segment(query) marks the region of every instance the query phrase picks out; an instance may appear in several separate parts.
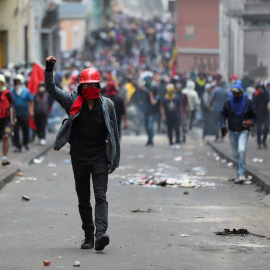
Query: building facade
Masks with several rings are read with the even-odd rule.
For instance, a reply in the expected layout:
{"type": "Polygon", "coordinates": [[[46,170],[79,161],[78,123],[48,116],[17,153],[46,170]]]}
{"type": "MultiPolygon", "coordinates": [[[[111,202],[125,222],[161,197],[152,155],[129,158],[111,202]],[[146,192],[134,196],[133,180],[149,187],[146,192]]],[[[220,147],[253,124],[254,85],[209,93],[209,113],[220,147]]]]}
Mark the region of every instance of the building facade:
{"type": "Polygon", "coordinates": [[[215,73],[219,68],[219,31],[218,27],[219,5],[219,0],[178,0],[176,3],[178,21],[177,22],[178,30],[176,34],[178,47],[178,58],[177,63],[178,69],[186,72],[195,71],[203,71],[209,74],[215,73]]]}
{"type": "Polygon", "coordinates": [[[30,63],[36,62],[45,63],[44,56],[54,52],[57,54],[57,45],[53,45],[54,41],[58,41],[56,34],[58,31],[57,6],[49,3],[49,0],[22,0],[18,1],[14,0],[0,0],[0,70],[3,66],[7,66],[10,62],[16,65],[23,64],[27,65],[30,63]],[[43,20],[47,17],[49,17],[47,23],[43,20]],[[54,16],[50,15],[54,12],[54,16]],[[52,42],[46,42],[50,40],[52,42]]]}

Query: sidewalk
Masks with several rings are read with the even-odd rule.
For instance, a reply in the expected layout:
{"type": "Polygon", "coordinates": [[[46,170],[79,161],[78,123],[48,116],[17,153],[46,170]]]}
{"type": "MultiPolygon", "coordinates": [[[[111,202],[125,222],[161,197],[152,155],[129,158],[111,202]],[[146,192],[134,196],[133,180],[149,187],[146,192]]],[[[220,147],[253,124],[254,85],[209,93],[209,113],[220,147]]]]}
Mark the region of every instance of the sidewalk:
{"type": "MultiPolygon", "coordinates": [[[[269,149],[264,149],[258,150],[257,146],[256,137],[250,137],[249,138],[246,155],[246,175],[252,175],[252,181],[258,185],[263,190],[268,194],[270,193],[270,153],[269,149]],[[257,158],[263,160],[263,162],[258,162],[257,158]]],[[[226,159],[229,161],[234,162],[231,145],[228,136],[226,136],[224,142],[225,143],[218,143],[208,140],[207,141],[208,145],[212,147],[212,149],[218,153],[221,157],[226,159]]]]}
{"type": "MultiPolygon", "coordinates": [[[[18,172],[22,170],[33,162],[34,159],[39,157],[43,155],[53,147],[53,143],[56,135],[56,133],[48,133],[46,142],[47,140],[46,146],[40,146],[37,139],[36,138],[35,142],[29,144],[29,150],[27,151],[23,148],[21,153],[13,153],[14,147],[10,146],[8,157],[9,162],[10,160],[10,165],[6,166],[2,166],[0,163],[0,190],[15,177],[18,172]]],[[[1,159],[2,157],[2,149],[1,151],[1,159]]]]}

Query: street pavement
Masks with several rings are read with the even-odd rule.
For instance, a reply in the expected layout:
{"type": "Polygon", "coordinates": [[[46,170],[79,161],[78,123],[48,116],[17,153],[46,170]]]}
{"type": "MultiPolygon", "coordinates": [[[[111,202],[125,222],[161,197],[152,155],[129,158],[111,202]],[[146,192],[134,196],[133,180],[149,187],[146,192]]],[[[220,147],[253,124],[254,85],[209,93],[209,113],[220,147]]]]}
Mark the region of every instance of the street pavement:
{"type": "MultiPolygon", "coordinates": [[[[124,136],[121,143],[121,166],[109,178],[108,198],[109,206],[109,225],[108,232],[111,240],[110,245],[101,252],[80,249],[83,236],[77,205],[77,197],[75,191],[68,146],[58,152],[48,150],[41,164],[31,163],[25,157],[21,165],[22,177],[17,176],[0,191],[0,202],[1,206],[0,217],[0,269],[44,269],[43,261],[51,261],[50,269],[73,269],[74,260],[81,263],[80,269],[169,269],[269,269],[269,255],[270,239],[269,216],[270,208],[261,202],[266,196],[265,192],[259,192],[257,185],[236,185],[226,180],[235,176],[235,169],[227,166],[207,144],[201,140],[200,130],[195,130],[188,135],[187,143],[178,150],[170,149],[165,135],[156,135],[154,148],[145,148],[146,136],[124,136]],[[178,178],[185,173],[189,173],[198,166],[207,174],[203,176],[186,176],[197,180],[197,188],[144,186],[136,184],[136,180],[143,175],[157,178],[161,175],[171,178],[178,178]],[[254,235],[236,236],[219,236],[214,233],[226,229],[237,229],[244,228],[265,238],[254,235]],[[23,201],[21,196],[28,196],[31,200],[23,201]]],[[[37,157],[41,147],[31,147],[32,155],[37,157]]]]}

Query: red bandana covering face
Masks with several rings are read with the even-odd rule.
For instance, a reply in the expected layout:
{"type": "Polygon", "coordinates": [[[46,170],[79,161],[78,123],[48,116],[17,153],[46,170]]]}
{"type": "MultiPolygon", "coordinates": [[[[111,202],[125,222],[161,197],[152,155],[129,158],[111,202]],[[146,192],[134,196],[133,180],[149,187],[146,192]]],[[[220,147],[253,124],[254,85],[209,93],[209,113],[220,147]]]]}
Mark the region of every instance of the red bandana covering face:
{"type": "Polygon", "coordinates": [[[82,89],[82,93],[83,97],[82,96],[78,96],[70,110],[70,114],[71,114],[74,116],[78,113],[83,103],[85,97],[86,100],[96,99],[100,97],[100,89],[91,87],[90,87],[82,89]]]}
{"type": "Polygon", "coordinates": [[[95,99],[100,97],[100,89],[91,87],[87,87],[89,88],[84,88],[82,91],[82,93],[83,97],[87,100],[95,99]]]}

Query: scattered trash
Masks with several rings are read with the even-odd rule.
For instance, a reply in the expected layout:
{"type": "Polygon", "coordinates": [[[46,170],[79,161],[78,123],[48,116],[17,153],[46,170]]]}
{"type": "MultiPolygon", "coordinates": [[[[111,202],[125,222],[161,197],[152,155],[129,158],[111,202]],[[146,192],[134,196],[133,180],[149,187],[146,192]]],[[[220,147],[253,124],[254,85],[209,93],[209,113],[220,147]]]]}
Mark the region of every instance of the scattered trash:
{"type": "Polygon", "coordinates": [[[226,163],[228,161],[225,159],[220,160],[221,163],[226,163]]]}
{"type": "Polygon", "coordinates": [[[52,173],[53,176],[57,176],[59,174],[57,173],[52,173]]]}
{"type": "Polygon", "coordinates": [[[19,177],[23,176],[23,173],[22,172],[18,172],[17,175],[17,176],[21,176],[19,177]]]}
{"type": "Polygon", "coordinates": [[[48,165],[50,167],[57,167],[57,164],[55,162],[51,161],[48,165]]]}
{"type": "Polygon", "coordinates": [[[49,261],[43,261],[43,265],[46,266],[50,266],[51,264],[51,262],[49,261]]]}
{"type": "Polygon", "coordinates": [[[189,237],[189,235],[187,234],[180,234],[181,237],[189,237]]]}
{"type": "Polygon", "coordinates": [[[189,192],[185,191],[184,190],[183,195],[189,195],[189,192]]]}
{"type": "Polygon", "coordinates": [[[224,231],[220,232],[215,232],[216,235],[235,236],[240,236],[238,235],[244,236],[249,234],[252,235],[257,236],[263,238],[267,237],[262,235],[251,233],[246,229],[242,228],[237,230],[235,229],[232,230],[225,228],[224,231]]]}
{"type": "Polygon", "coordinates": [[[216,161],[219,161],[220,159],[219,155],[218,157],[217,155],[215,158],[216,161]]]}
{"type": "Polygon", "coordinates": [[[195,216],[195,218],[205,218],[202,216],[195,216]]]}
{"type": "Polygon", "coordinates": [[[131,213],[140,213],[147,212],[145,213],[157,212],[149,208],[148,210],[139,210],[141,209],[132,210],[131,213]]]}
{"type": "Polygon", "coordinates": [[[207,172],[204,168],[200,167],[193,167],[191,171],[191,174],[196,174],[194,175],[201,176],[206,175],[206,171],[207,172]]]}
{"type": "Polygon", "coordinates": [[[71,215],[69,213],[65,213],[65,215],[71,215]]]}
{"type": "Polygon", "coordinates": [[[44,157],[41,157],[33,159],[33,163],[37,164],[41,164],[44,160],[44,157]]]}
{"type": "Polygon", "coordinates": [[[76,267],[80,267],[80,262],[78,261],[74,261],[73,266],[76,267]]]}
{"type": "Polygon", "coordinates": [[[226,165],[230,168],[233,167],[233,163],[231,162],[230,162],[226,165]]]}
{"type": "Polygon", "coordinates": [[[236,185],[231,185],[231,188],[234,188],[235,186],[236,185]]]}
{"type": "Polygon", "coordinates": [[[225,181],[230,182],[236,181],[235,180],[235,178],[230,178],[225,181]]]}
{"type": "Polygon", "coordinates": [[[36,181],[38,179],[35,177],[27,177],[26,180],[32,181],[36,181]]]}
{"type": "Polygon", "coordinates": [[[144,157],[144,155],[138,155],[137,157],[141,159],[145,158],[144,157]]]}
{"type": "Polygon", "coordinates": [[[263,161],[263,159],[255,158],[253,158],[253,162],[257,163],[256,162],[262,163],[263,161]]]}
{"type": "Polygon", "coordinates": [[[67,164],[71,163],[71,160],[69,159],[65,159],[65,163],[67,164]]]}
{"type": "Polygon", "coordinates": [[[30,201],[30,197],[26,196],[23,196],[22,199],[22,201],[30,201]]]}
{"type": "Polygon", "coordinates": [[[183,158],[180,156],[179,157],[175,157],[174,160],[175,161],[182,161],[183,158]]]}

